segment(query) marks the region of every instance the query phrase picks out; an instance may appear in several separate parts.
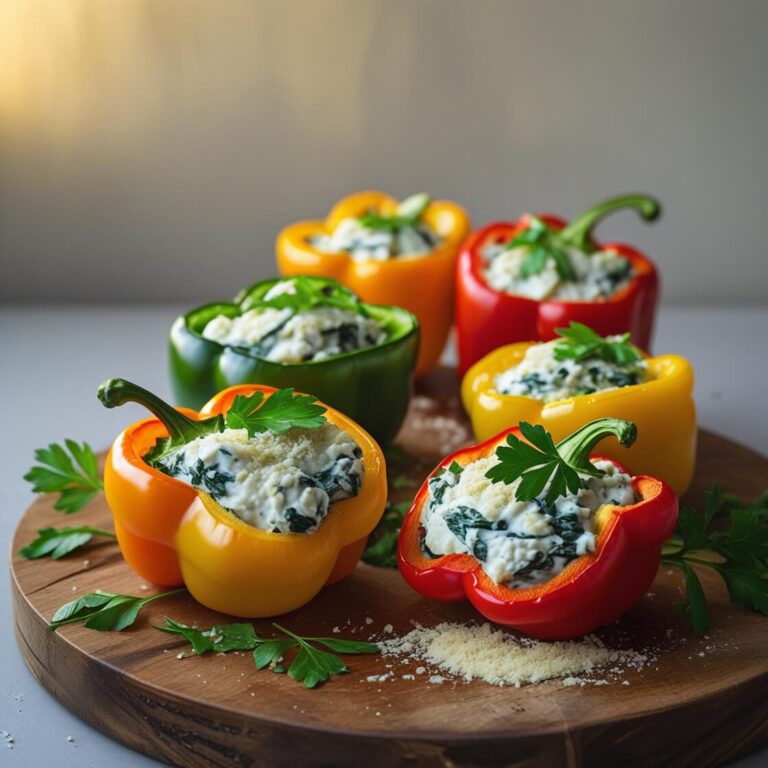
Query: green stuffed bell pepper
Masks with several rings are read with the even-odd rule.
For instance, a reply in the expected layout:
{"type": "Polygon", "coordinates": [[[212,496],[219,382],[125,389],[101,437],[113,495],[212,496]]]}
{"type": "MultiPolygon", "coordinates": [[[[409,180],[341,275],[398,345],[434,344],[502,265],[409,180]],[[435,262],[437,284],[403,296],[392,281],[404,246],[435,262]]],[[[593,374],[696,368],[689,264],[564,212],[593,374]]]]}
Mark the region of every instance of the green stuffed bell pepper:
{"type": "Polygon", "coordinates": [[[308,392],[357,421],[379,442],[388,443],[395,437],[406,415],[412,387],[412,375],[419,348],[419,325],[414,315],[400,308],[362,303],[355,294],[330,278],[300,276],[262,281],[239,293],[234,302],[204,305],[176,319],[170,333],[170,368],[172,385],[177,404],[197,409],[221,389],[243,383],[256,383],[308,392]]]}

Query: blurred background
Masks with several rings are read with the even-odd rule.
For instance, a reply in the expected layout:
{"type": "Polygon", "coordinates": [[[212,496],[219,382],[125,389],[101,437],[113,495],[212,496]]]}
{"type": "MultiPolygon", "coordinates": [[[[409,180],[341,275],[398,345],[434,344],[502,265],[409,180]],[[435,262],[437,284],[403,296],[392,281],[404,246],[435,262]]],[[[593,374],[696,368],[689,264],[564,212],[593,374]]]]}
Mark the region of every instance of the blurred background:
{"type": "Polygon", "coordinates": [[[450,0],[216,0],[3,0],[0,9],[0,300],[7,302],[194,302],[231,297],[242,286],[274,273],[273,239],[282,225],[297,219],[323,217],[336,199],[359,188],[381,188],[400,196],[422,190],[467,204],[476,225],[529,210],[573,215],[603,197],[634,190],[655,193],[667,207],[663,221],[649,228],[625,212],[604,225],[601,236],[631,241],[652,255],[663,269],[665,302],[764,302],[768,279],[765,233],[768,194],[767,3],[756,0],[666,2],[517,0],[461,2],[450,0]]]}

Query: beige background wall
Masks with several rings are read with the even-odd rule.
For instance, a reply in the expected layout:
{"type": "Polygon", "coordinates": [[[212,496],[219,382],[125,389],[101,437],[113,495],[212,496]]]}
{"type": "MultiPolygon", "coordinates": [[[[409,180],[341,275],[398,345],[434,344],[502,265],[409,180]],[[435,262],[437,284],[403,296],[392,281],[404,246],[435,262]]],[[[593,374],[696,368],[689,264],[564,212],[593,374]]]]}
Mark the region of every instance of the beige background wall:
{"type": "Polygon", "coordinates": [[[273,239],[282,223],[323,214],[337,197],[361,187],[380,187],[401,195],[422,189],[466,203],[477,224],[530,209],[573,214],[588,203],[617,192],[647,189],[663,199],[667,215],[656,227],[645,227],[627,213],[604,227],[606,237],[620,235],[651,252],[663,269],[666,300],[763,301],[768,285],[768,2],[740,0],[623,0],[578,2],[545,0],[275,0],[271,3],[231,0],[1,0],[0,13],[0,300],[198,301],[231,296],[241,286],[273,272],[273,239]]]}

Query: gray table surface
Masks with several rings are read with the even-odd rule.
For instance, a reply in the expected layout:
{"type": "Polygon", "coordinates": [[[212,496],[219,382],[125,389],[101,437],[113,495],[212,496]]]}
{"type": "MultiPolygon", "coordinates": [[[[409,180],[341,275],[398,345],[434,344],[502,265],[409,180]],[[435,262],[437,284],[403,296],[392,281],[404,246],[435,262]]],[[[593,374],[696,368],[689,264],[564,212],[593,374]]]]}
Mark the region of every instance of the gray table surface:
{"type": "MultiPolygon", "coordinates": [[[[145,416],[142,410],[134,406],[106,412],[95,399],[96,385],[110,376],[127,377],[166,397],[170,396],[166,372],[165,343],[167,330],[180,308],[172,306],[126,307],[0,306],[0,411],[3,427],[0,461],[5,479],[0,484],[0,551],[8,552],[15,523],[34,497],[21,477],[31,465],[34,448],[67,437],[89,441],[95,448],[104,448],[128,422],[145,416]]],[[[768,410],[763,406],[768,369],[765,340],[768,336],[768,307],[662,307],[654,351],[679,353],[691,360],[697,374],[696,397],[701,425],[768,454],[768,410]]],[[[11,750],[0,738],[0,765],[30,768],[54,764],[59,768],[78,766],[140,767],[160,764],[116,744],[66,711],[32,678],[9,631],[0,647],[0,731],[9,731],[16,742],[11,750]]],[[[0,623],[10,629],[12,620],[8,580],[0,588],[0,623]]],[[[757,768],[768,764],[768,748],[734,763],[734,768],[757,768]]]]}

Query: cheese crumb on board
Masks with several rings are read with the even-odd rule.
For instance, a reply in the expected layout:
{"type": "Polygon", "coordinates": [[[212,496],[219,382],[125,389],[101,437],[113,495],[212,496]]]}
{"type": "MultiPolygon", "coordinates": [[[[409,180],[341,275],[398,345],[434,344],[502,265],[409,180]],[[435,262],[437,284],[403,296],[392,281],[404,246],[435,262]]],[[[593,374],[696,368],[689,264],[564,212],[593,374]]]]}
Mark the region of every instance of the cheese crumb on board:
{"type": "MultiPolygon", "coordinates": [[[[587,680],[583,677],[608,666],[641,670],[650,659],[647,655],[633,650],[618,650],[607,647],[593,635],[578,641],[546,642],[517,637],[487,623],[482,625],[468,625],[446,622],[431,628],[418,626],[404,636],[383,641],[379,645],[383,656],[405,657],[425,662],[452,676],[468,681],[481,680],[492,685],[518,687],[563,677],[565,685],[580,685],[582,680],[596,685],[595,680],[587,680]]],[[[432,675],[429,682],[444,681],[442,675],[432,675]]]]}

